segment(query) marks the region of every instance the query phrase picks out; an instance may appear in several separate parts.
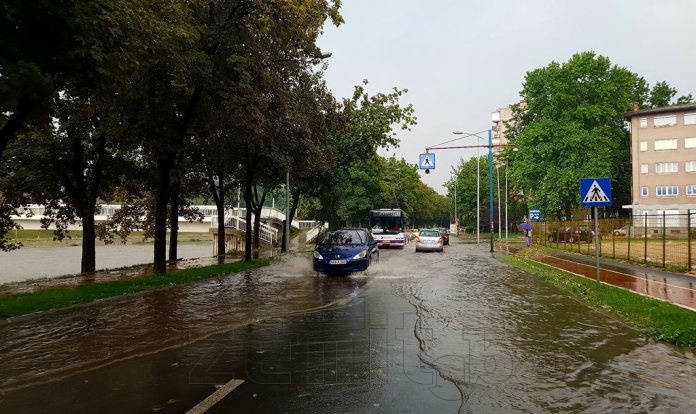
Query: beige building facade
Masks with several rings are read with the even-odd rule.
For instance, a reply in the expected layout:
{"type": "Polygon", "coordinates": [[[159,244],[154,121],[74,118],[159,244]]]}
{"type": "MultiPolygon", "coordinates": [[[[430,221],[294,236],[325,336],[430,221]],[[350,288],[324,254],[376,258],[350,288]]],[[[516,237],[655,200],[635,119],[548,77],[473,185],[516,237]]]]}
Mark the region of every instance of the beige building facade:
{"type": "Polygon", "coordinates": [[[686,213],[688,209],[696,212],[696,103],[643,110],[635,110],[627,114],[630,125],[631,137],[632,179],[632,204],[624,207],[632,210],[633,215],[653,215],[686,213]]]}
{"type": "MultiPolygon", "coordinates": [[[[504,145],[508,144],[508,140],[506,136],[506,132],[507,128],[505,123],[510,121],[512,118],[512,111],[510,107],[502,107],[497,109],[493,116],[495,124],[493,128],[494,133],[492,141],[492,145],[504,145]]],[[[493,150],[494,154],[498,154],[502,151],[503,147],[494,147],[493,150]]]]}

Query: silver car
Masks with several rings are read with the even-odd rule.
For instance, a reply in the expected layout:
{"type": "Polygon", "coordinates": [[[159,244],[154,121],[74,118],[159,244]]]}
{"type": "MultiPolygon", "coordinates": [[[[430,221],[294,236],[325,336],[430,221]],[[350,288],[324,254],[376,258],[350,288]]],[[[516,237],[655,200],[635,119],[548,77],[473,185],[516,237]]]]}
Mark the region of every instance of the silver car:
{"type": "Polygon", "coordinates": [[[415,252],[425,251],[435,251],[444,252],[443,238],[441,236],[439,231],[434,229],[427,229],[425,230],[421,230],[419,234],[415,239],[416,243],[415,252]]]}

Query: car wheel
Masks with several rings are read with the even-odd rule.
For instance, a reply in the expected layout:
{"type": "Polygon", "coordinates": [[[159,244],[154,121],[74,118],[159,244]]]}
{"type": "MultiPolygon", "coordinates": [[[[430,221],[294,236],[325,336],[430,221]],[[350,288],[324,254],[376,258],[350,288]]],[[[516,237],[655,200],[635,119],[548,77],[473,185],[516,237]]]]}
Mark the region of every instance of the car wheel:
{"type": "Polygon", "coordinates": [[[573,236],[570,236],[568,239],[568,243],[572,243],[571,244],[575,242],[575,240],[573,236]]]}

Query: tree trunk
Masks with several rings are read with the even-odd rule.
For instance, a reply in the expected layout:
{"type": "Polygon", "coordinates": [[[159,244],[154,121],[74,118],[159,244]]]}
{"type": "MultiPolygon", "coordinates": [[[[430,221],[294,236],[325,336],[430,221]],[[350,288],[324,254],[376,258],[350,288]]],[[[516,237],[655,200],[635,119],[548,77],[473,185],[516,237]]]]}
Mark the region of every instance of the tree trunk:
{"type": "Polygon", "coordinates": [[[252,189],[252,183],[248,176],[245,182],[244,196],[246,207],[246,212],[245,217],[246,221],[245,230],[245,251],[244,260],[248,262],[252,261],[252,231],[253,233],[252,224],[252,196],[253,198],[252,189]]]}
{"type": "Polygon", "coordinates": [[[169,200],[170,178],[171,164],[169,159],[160,159],[157,161],[158,173],[158,184],[155,196],[155,214],[154,249],[154,273],[159,274],[166,273],[166,243],[167,221],[167,209],[169,200]]]}
{"type": "Polygon", "coordinates": [[[94,217],[95,211],[95,206],[93,202],[91,205],[83,209],[82,213],[82,221],[83,233],[82,246],[81,269],[81,274],[93,274],[96,270],[96,261],[95,242],[96,238],[95,229],[95,221],[94,217]]]}
{"type": "Polygon", "coordinates": [[[254,235],[253,241],[254,249],[258,250],[260,246],[260,212],[255,211],[253,227],[254,235]]]}
{"type": "Polygon", "coordinates": [[[299,203],[300,197],[300,193],[299,189],[296,189],[296,190],[292,192],[292,202],[290,208],[290,213],[289,211],[290,217],[288,218],[291,224],[295,217],[295,216],[299,203]]]}
{"type": "Polygon", "coordinates": [[[286,244],[286,239],[285,234],[287,227],[287,217],[286,220],[282,220],[282,232],[281,251],[283,253],[288,251],[288,247],[286,244]]]}
{"type": "Polygon", "coordinates": [[[180,193],[180,182],[177,180],[174,185],[171,192],[170,222],[169,255],[169,263],[173,265],[177,263],[178,249],[178,221],[179,215],[180,193]]]}
{"type": "Polygon", "coordinates": [[[254,192],[254,201],[253,205],[254,213],[254,238],[253,240],[254,248],[257,249],[260,247],[260,230],[261,216],[266,196],[266,190],[264,190],[261,198],[259,201],[258,196],[257,190],[255,187],[254,192]]]}
{"type": "Polygon", "coordinates": [[[225,218],[224,214],[225,210],[224,206],[225,192],[224,182],[222,181],[222,177],[219,176],[218,197],[215,197],[216,201],[218,221],[218,239],[217,241],[218,263],[224,263],[226,254],[225,247],[225,224],[224,222],[225,218]]]}

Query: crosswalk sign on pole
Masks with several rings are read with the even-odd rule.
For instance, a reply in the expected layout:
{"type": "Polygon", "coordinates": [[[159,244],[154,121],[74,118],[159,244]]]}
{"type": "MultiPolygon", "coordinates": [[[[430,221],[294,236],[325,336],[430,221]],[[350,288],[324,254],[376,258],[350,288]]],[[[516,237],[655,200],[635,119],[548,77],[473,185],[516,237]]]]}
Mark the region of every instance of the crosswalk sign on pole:
{"type": "Polygon", "coordinates": [[[580,182],[580,189],[581,205],[584,207],[604,207],[612,205],[611,196],[611,178],[583,178],[580,182]]]}
{"type": "Polygon", "coordinates": [[[426,153],[424,154],[420,154],[419,159],[419,168],[423,170],[427,170],[434,169],[435,167],[435,154],[430,153],[426,153]]]}

